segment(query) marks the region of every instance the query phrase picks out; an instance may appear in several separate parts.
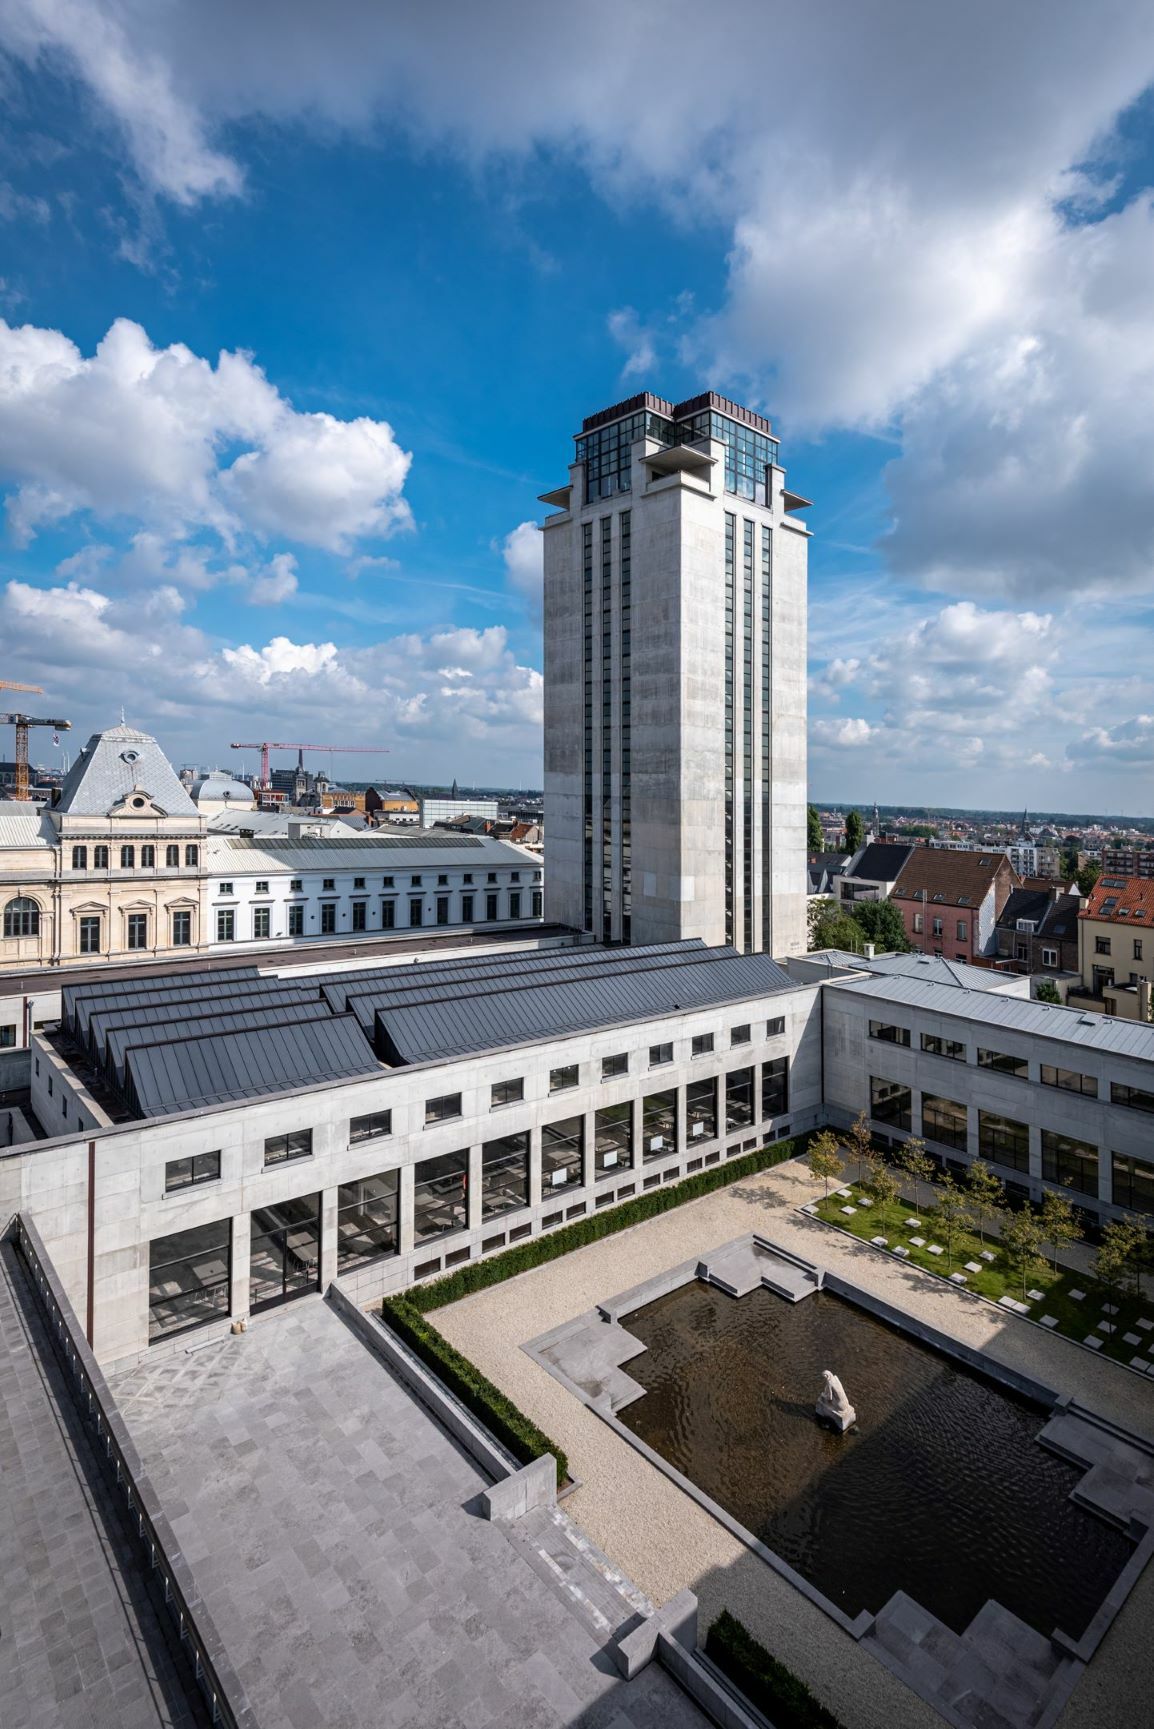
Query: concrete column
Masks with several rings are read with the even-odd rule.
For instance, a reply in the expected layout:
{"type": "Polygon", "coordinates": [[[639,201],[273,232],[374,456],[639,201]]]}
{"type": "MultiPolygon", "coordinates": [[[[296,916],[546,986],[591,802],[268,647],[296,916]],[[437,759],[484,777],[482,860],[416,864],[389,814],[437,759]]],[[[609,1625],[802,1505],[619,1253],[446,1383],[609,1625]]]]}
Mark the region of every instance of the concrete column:
{"type": "Polygon", "coordinates": [[[323,1292],[337,1276],[337,1221],[338,1189],[334,1187],[322,1191],[320,1201],[320,1287],[323,1292]]]}
{"type": "Polygon", "coordinates": [[[530,1129],[529,1156],[529,1203],[531,1207],[539,1207],[542,1201],[542,1173],[541,1132],[539,1128],[530,1129]]]}
{"type": "Polygon", "coordinates": [[[481,1227],[482,1150],[480,1144],[468,1148],[467,1228],[472,1232],[479,1231],[481,1227]]]}
{"type": "Polygon", "coordinates": [[[399,1253],[403,1255],[412,1253],[414,1248],[414,1176],[415,1166],[411,1163],[400,1166],[398,1203],[399,1207],[399,1253]]]}
{"type": "Polygon", "coordinates": [[[679,1157],[684,1157],[690,1149],[687,1124],[685,1087],[677,1086],[676,1093],[675,1118],[677,1143],[679,1157]]]}
{"type": "Polygon", "coordinates": [[[595,1179],[594,1158],[595,1111],[589,1110],[583,1114],[583,1136],[584,1140],[583,1157],[583,1186],[591,1187],[595,1179]]]}
{"type": "Polygon", "coordinates": [[[231,1243],[230,1312],[234,1318],[248,1316],[250,1309],[250,1263],[251,1237],[250,1214],[245,1212],[233,1217],[231,1243]]]}

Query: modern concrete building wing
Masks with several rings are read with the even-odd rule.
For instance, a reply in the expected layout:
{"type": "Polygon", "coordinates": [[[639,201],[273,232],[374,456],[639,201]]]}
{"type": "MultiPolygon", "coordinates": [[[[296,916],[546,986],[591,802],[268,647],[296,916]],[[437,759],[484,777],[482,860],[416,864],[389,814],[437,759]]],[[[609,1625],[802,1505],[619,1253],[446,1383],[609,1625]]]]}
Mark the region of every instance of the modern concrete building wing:
{"type": "Polygon", "coordinates": [[[797,514],[809,502],[787,488],[772,427],[763,417],[711,392],[676,405],[646,392],[585,419],[567,483],[542,497],[557,510],[544,522],[545,758],[548,917],[615,943],[655,942],[693,935],[746,952],[799,953],[806,947],[806,581],[808,532],[797,514]]]}

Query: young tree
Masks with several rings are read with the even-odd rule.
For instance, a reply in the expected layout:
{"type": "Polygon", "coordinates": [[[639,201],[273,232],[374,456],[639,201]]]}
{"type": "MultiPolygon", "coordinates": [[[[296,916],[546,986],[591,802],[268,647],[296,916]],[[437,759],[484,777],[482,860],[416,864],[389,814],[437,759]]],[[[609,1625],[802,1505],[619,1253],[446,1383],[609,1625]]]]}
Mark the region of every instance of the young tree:
{"type": "Polygon", "coordinates": [[[865,940],[873,942],[878,949],[887,952],[908,952],[912,947],[906,935],[902,914],[892,901],[863,901],[853,903],[850,915],[859,928],[865,940]]]}
{"type": "Polygon", "coordinates": [[[1066,1197],[1048,1189],[1043,1196],[1039,1220],[1043,1242],[1051,1247],[1053,1269],[1057,1271],[1058,1255],[1063,1247],[1081,1239],[1083,1232],[1076,1219],[1071,1202],[1066,1197]]]}
{"type": "Polygon", "coordinates": [[[984,1227],[1005,1205],[1005,1191],[1002,1183],[983,1160],[976,1160],[969,1167],[966,1178],[968,1214],[979,1231],[980,1240],[984,1248],[984,1227]]]}
{"type": "Polygon", "coordinates": [[[1042,979],[1035,989],[1035,997],[1037,1001],[1060,1006],[1063,1001],[1055,983],[1049,979],[1042,979]]]}
{"type": "Polygon", "coordinates": [[[1147,1235],[1145,1223],[1137,1216],[1127,1214],[1122,1219],[1110,1221],[1103,1227],[1101,1240],[1095,1256],[1095,1275],[1099,1282],[1115,1293],[1122,1293],[1130,1283],[1137,1294],[1141,1289],[1141,1265],[1147,1253],[1147,1235]]]}
{"type": "Polygon", "coordinates": [[[1003,1226],[1001,1235],[1002,1249],[1011,1269],[1020,1279],[1022,1300],[1025,1300],[1027,1278],[1034,1269],[1045,1265],[1041,1251],[1043,1239],[1040,1224],[1029,1208],[1024,1207],[1009,1216],[1003,1226]]]}
{"type": "Polygon", "coordinates": [[[952,1177],[947,1172],[940,1181],[937,1200],[933,1216],[936,1229],[944,1238],[947,1254],[947,1267],[951,1271],[955,1243],[966,1222],[967,1214],[967,1204],[965,1198],[952,1177]]]}
{"type": "Polygon", "coordinates": [[[872,1168],[875,1162],[872,1133],[866,1111],[862,1109],[847,1132],[847,1150],[857,1166],[859,1185],[863,1179],[863,1172],[872,1168]]]}
{"type": "Polygon", "coordinates": [[[824,949],[842,949],[857,954],[863,951],[863,939],[861,927],[834,899],[816,897],[808,906],[809,952],[824,949]]]}
{"type": "Polygon", "coordinates": [[[889,1166],[881,1160],[877,1160],[870,1171],[866,1181],[865,1186],[872,1200],[878,1205],[879,1209],[888,1209],[899,1196],[899,1183],[889,1166]]]}
{"type": "Polygon", "coordinates": [[[817,808],[812,804],[807,804],[807,850],[811,853],[819,853],[825,851],[825,840],[817,808]]]}
{"type": "Polygon", "coordinates": [[[859,811],[853,808],[847,814],[845,826],[845,849],[851,853],[856,853],[862,846],[864,842],[864,825],[862,817],[859,811]]]}
{"type": "Polygon", "coordinates": [[[924,1141],[919,1137],[911,1137],[902,1144],[897,1155],[899,1166],[908,1177],[913,1185],[915,1211],[920,1210],[920,1185],[931,1183],[936,1172],[936,1165],[927,1153],[924,1141]]]}
{"type": "Polygon", "coordinates": [[[828,1197],[830,1181],[840,1179],[842,1175],[842,1160],[838,1141],[832,1130],[826,1129],[813,1138],[809,1147],[808,1156],[811,1173],[824,1182],[824,1196],[828,1197]]]}

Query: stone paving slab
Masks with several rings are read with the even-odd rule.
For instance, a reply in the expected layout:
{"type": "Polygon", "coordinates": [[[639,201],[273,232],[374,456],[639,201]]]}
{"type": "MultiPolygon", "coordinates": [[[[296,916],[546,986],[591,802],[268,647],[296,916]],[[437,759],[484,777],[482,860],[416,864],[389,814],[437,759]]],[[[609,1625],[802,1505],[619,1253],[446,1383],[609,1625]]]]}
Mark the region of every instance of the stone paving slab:
{"type": "Polygon", "coordinates": [[[184,1358],[178,1374],[186,1392],[200,1375],[211,1395],[170,1405],[163,1390],[174,1371],[148,1363],[116,1378],[113,1388],[263,1729],[569,1729],[703,1729],[704,1719],[671,1678],[654,1664],[627,1684],[606,1655],[599,1621],[627,1620],[634,1605],[571,1539],[569,1519],[524,1525],[513,1542],[504,1527],[479,1518],[477,1498],[487,1479],[322,1300],[309,1298],[254,1321],[248,1333],[184,1358]],[[524,1544],[534,1544],[538,1560],[531,1566],[524,1544]]]}
{"type": "Polygon", "coordinates": [[[186,1674],[175,1667],[141,1574],[72,1403],[69,1385],[56,1361],[25,1272],[11,1242],[0,1243],[0,1724],[6,1729],[198,1729],[208,1718],[186,1674]]]}

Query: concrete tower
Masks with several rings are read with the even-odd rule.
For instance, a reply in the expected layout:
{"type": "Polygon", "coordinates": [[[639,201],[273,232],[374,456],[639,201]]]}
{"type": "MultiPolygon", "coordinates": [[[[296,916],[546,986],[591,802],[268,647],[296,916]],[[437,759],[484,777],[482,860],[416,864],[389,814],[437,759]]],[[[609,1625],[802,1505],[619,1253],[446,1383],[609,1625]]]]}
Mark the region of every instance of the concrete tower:
{"type": "Polygon", "coordinates": [[[809,502],[786,489],[776,440],[766,419],[712,392],[675,404],[646,392],[585,419],[567,484],[541,496],[556,511],[544,524],[546,917],[616,942],[655,943],[690,937],[783,955],[806,949],[806,587],[808,531],[796,516],[809,502]]]}

